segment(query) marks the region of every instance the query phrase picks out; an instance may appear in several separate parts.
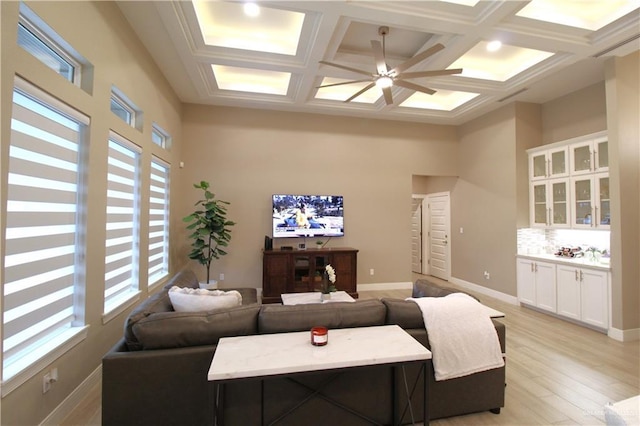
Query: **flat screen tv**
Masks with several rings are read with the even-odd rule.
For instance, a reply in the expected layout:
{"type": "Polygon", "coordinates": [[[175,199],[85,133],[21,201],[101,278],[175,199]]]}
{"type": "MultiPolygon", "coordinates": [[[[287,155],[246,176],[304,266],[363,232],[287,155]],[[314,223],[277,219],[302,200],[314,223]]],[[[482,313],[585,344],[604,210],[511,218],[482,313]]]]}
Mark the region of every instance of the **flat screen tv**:
{"type": "Polygon", "coordinates": [[[343,219],[344,209],[342,196],[332,195],[278,195],[272,196],[273,208],[272,226],[273,230],[273,238],[320,237],[337,237],[344,236],[344,224],[343,219]]]}

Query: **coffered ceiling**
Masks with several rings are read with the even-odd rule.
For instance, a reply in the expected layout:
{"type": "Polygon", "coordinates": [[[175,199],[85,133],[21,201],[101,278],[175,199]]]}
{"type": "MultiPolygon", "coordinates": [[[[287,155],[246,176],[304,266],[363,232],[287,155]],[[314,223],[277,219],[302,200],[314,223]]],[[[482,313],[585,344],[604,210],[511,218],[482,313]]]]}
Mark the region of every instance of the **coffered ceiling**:
{"type": "Polygon", "coordinates": [[[447,124],[459,124],[514,101],[542,103],[603,80],[605,58],[615,55],[621,56],[640,49],[640,0],[555,0],[499,1],[457,0],[441,1],[263,1],[247,12],[244,1],[122,1],[118,5],[182,101],[188,103],[219,105],[447,124]],[[395,84],[391,87],[392,103],[386,102],[382,90],[374,85],[349,102],[344,101],[374,82],[378,73],[371,40],[381,41],[388,70],[393,68],[437,44],[445,47],[404,71],[409,72],[462,68],[462,73],[404,80],[421,87],[436,90],[432,95],[395,84]],[[383,41],[379,27],[389,27],[383,41]]]}

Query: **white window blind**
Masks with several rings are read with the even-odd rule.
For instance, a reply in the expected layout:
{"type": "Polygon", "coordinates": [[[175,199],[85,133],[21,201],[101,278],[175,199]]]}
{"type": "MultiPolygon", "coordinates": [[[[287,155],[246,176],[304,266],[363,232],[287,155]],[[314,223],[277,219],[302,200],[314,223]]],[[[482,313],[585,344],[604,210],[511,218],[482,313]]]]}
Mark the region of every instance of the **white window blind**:
{"type": "Polygon", "coordinates": [[[9,156],[4,264],[3,309],[3,381],[11,378],[73,337],[83,329],[83,320],[80,307],[76,305],[77,296],[83,292],[84,242],[84,226],[81,221],[82,183],[81,163],[83,134],[89,122],[88,118],[17,78],[13,99],[9,156]]]}
{"type": "Polygon", "coordinates": [[[169,200],[170,166],[166,163],[154,156],[153,155],[151,165],[149,225],[149,244],[148,275],[148,285],[151,285],[169,274],[169,200]]]}
{"type": "Polygon", "coordinates": [[[112,132],[108,142],[107,199],[106,213],[105,284],[104,307],[105,313],[109,312],[126,302],[138,292],[139,235],[140,183],[140,148],[116,134],[112,132]]]}

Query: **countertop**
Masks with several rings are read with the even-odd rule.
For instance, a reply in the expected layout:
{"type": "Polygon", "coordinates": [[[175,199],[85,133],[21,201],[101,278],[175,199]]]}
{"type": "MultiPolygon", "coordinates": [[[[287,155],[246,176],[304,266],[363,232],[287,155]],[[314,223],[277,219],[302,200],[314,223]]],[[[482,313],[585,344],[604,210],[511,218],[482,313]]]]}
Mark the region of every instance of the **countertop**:
{"type": "Polygon", "coordinates": [[[596,262],[589,260],[585,257],[573,258],[561,257],[550,254],[517,254],[517,257],[551,262],[558,264],[563,264],[606,271],[610,271],[611,268],[609,263],[596,262]]]}

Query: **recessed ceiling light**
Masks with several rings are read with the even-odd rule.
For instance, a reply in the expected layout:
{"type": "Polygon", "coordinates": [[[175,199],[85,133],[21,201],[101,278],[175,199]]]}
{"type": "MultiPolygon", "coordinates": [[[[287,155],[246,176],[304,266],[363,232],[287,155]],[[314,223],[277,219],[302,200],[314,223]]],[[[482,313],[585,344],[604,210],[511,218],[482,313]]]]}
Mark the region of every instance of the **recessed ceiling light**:
{"type": "Polygon", "coordinates": [[[489,42],[486,47],[487,51],[492,52],[498,51],[502,46],[502,44],[499,40],[495,40],[490,42],[489,42]]]}
{"type": "Polygon", "coordinates": [[[250,2],[246,2],[248,3],[245,3],[243,8],[246,15],[251,17],[255,17],[259,16],[260,12],[260,8],[256,3],[250,2]]]}

